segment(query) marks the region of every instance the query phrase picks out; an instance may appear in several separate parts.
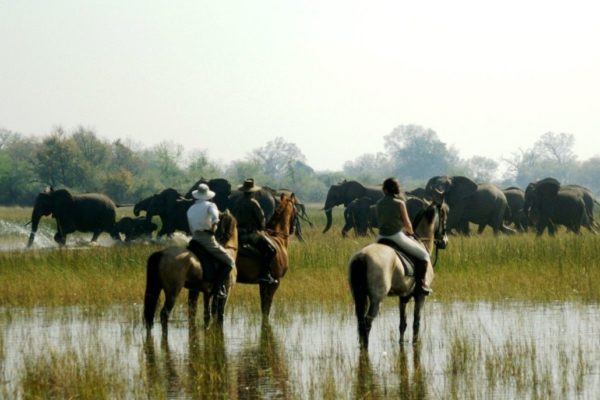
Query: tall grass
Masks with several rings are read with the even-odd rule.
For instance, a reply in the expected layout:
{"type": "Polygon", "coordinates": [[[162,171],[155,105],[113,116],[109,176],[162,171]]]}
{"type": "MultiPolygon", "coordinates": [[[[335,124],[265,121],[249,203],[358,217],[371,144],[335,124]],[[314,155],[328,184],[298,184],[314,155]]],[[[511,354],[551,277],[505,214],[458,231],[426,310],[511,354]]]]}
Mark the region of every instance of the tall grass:
{"type": "MultiPolygon", "coordinates": [[[[592,302],[600,300],[600,236],[588,234],[577,235],[561,232],[555,237],[537,237],[532,233],[509,236],[495,236],[487,232],[480,236],[451,236],[448,249],[440,251],[433,285],[435,298],[442,300],[527,300],[536,301],[569,300],[592,302]]],[[[166,244],[128,244],[109,247],[97,246],[4,251],[0,253],[0,304],[17,306],[87,304],[106,304],[140,302],[143,297],[146,259],[153,252],[166,244]]],[[[325,223],[321,211],[309,210],[315,225],[311,228],[305,224],[303,231],[305,243],[292,238],[289,250],[290,268],[276,296],[278,302],[291,302],[302,305],[347,303],[350,299],[346,273],[347,262],[351,254],[372,241],[374,237],[358,238],[351,235],[347,239],[341,236],[339,222],[327,233],[320,233],[325,223]]],[[[231,300],[234,304],[237,298],[257,297],[257,286],[236,285],[231,300]]],[[[29,212],[23,209],[14,210],[0,209],[0,218],[18,222],[28,218],[29,212]]],[[[340,210],[334,214],[334,221],[341,221],[340,210]]]]}

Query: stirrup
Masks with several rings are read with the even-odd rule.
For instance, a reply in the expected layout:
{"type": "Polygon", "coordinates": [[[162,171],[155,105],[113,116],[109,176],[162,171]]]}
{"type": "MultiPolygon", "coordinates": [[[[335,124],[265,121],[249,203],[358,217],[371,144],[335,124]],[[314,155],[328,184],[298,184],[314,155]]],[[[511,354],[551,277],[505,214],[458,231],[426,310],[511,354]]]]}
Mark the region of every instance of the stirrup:
{"type": "Polygon", "coordinates": [[[262,282],[266,283],[271,285],[279,283],[279,282],[277,279],[273,278],[271,274],[267,274],[269,275],[259,277],[259,281],[262,282]]]}

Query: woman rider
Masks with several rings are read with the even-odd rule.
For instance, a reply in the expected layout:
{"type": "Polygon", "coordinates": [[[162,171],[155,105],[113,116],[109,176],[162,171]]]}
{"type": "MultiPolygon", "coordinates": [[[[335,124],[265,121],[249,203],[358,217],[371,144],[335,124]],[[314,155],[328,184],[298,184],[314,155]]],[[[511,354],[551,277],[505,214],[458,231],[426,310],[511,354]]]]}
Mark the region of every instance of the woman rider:
{"type": "Polygon", "coordinates": [[[397,178],[390,177],[383,182],[382,189],[385,195],[376,204],[377,217],[380,225],[379,230],[379,239],[385,238],[395,243],[401,250],[414,258],[415,264],[415,280],[421,284],[416,286],[421,289],[423,294],[427,295],[432,292],[425,279],[426,272],[430,261],[429,254],[423,245],[415,238],[413,228],[407,210],[405,203],[400,197],[400,184],[397,178]]]}

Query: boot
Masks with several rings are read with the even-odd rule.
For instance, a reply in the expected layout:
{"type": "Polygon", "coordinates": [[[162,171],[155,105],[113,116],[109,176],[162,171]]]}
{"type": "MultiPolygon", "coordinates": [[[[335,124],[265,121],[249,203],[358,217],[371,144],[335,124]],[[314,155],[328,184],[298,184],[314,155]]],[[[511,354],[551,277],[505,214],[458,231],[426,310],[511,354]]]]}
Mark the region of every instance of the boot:
{"type": "Polygon", "coordinates": [[[433,292],[431,288],[428,284],[426,280],[426,274],[427,270],[428,262],[424,260],[418,260],[415,264],[415,290],[422,294],[426,296],[433,292]]]}
{"type": "Polygon", "coordinates": [[[262,282],[270,285],[277,284],[278,280],[273,277],[271,273],[271,265],[273,258],[273,257],[270,258],[266,260],[265,261],[265,266],[261,272],[260,276],[259,277],[259,282],[262,282]]]}
{"type": "Polygon", "coordinates": [[[271,246],[267,244],[264,250],[265,254],[264,259],[264,267],[259,277],[259,282],[262,282],[271,285],[279,283],[278,280],[273,277],[271,273],[271,265],[276,254],[276,250],[271,246]]]}
{"type": "Polygon", "coordinates": [[[218,298],[222,299],[227,298],[228,294],[228,288],[226,282],[229,276],[230,268],[223,265],[221,265],[217,276],[213,284],[212,294],[218,298]]]}

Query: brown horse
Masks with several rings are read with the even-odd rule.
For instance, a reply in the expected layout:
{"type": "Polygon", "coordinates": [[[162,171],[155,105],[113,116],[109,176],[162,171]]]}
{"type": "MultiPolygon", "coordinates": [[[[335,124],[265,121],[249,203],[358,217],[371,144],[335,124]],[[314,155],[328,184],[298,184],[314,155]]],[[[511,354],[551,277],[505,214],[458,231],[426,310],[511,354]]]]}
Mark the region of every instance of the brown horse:
{"type": "Polygon", "coordinates": [[[237,273],[237,282],[248,284],[260,284],[261,311],[264,317],[268,317],[274,295],[279,286],[279,283],[287,271],[288,267],[288,255],[287,250],[289,237],[293,232],[296,215],[296,196],[292,193],[282,193],[280,196],[280,201],[272,216],[267,224],[266,234],[276,248],[276,254],[270,266],[272,276],[279,281],[277,284],[267,284],[259,281],[260,273],[263,267],[261,258],[257,258],[250,255],[243,254],[242,252],[238,253],[236,261],[237,273]]]}
{"type": "MultiPolygon", "coordinates": [[[[372,323],[378,312],[381,301],[387,296],[400,296],[400,342],[402,342],[407,325],[406,318],[406,305],[413,296],[415,300],[413,326],[413,341],[417,342],[420,322],[420,313],[425,301],[425,295],[419,291],[415,291],[416,283],[414,277],[406,274],[403,264],[392,247],[383,244],[373,243],[366,246],[351,256],[348,267],[349,280],[355,304],[355,310],[358,322],[359,339],[362,347],[367,348],[369,335],[372,323]]],[[[414,231],[431,255],[434,244],[440,248],[445,248],[447,241],[446,229],[445,227],[448,213],[447,206],[443,202],[433,203],[416,215],[413,223],[414,231]]],[[[433,280],[433,268],[430,263],[426,276],[429,281],[433,280]]]]}
{"type": "MultiPolygon", "coordinates": [[[[161,291],[165,292],[165,302],[160,314],[163,336],[167,337],[168,329],[168,318],[180,291],[185,287],[189,289],[188,302],[189,324],[195,323],[197,301],[201,291],[204,295],[204,322],[207,327],[211,317],[212,282],[204,280],[204,270],[198,258],[187,247],[172,246],[149,255],[147,262],[147,280],[144,304],[144,316],[147,333],[150,334],[158,301],[161,291]]],[[[237,254],[237,223],[235,219],[229,212],[221,214],[216,235],[217,239],[227,250],[234,259],[237,254]]],[[[215,299],[212,304],[212,314],[216,314],[219,322],[223,322],[223,316],[226,299],[215,299]]],[[[229,289],[235,284],[237,270],[233,269],[228,280],[229,289]]]]}

